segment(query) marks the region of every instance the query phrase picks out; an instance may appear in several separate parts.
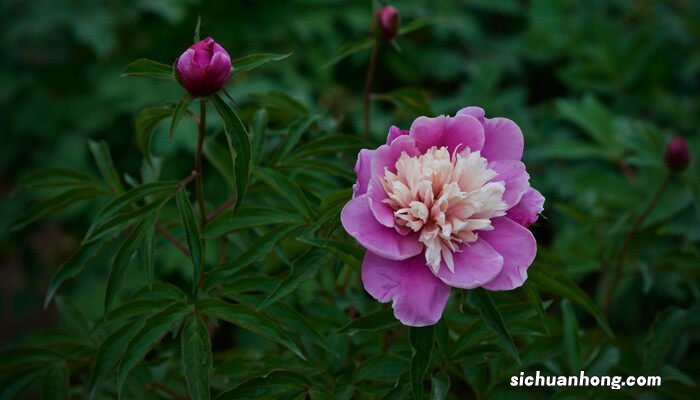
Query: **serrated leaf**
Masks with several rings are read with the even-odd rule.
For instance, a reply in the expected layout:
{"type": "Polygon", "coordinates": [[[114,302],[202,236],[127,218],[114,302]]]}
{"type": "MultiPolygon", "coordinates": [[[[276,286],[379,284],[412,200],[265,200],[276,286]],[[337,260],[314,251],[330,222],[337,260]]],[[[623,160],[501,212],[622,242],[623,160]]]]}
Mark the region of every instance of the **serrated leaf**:
{"type": "Polygon", "coordinates": [[[163,120],[173,114],[173,108],[167,107],[155,107],[153,108],[148,108],[143,110],[137,115],[135,123],[136,137],[137,145],[143,156],[150,165],[151,162],[151,142],[153,133],[158,124],[163,120]]]}
{"type": "Polygon", "coordinates": [[[128,65],[125,70],[122,76],[136,76],[153,78],[164,79],[174,79],[173,66],[164,64],[149,59],[141,58],[143,59],[138,59],[128,65]]]}
{"type": "Polygon", "coordinates": [[[100,382],[116,367],[125,351],[128,344],[140,329],[141,330],[145,322],[145,319],[138,319],[127,324],[116,330],[106,338],[101,344],[98,349],[93,368],[89,379],[88,390],[90,398],[94,398],[98,392],[100,382]]]}
{"type": "Polygon", "coordinates": [[[562,272],[546,266],[539,264],[528,269],[529,280],[537,287],[541,290],[560,297],[566,298],[578,305],[594,317],[609,337],[613,338],[614,336],[605,318],[600,310],[585,292],[566,274],[562,272]]]}
{"type": "Polygon", "coordinates": [[[271,398],[262,396],[278,395],[292,389],[304,387],[310,385],[309,380],[303,375],[295,372],[283,370],[273,370],[263,376],[251,378],[235,386],[231,389],[220,394],[215,400],[243,399],[264,398],[271,398]]]}
{"type": "Polygon", "coordinates": [[[281,54],[277,54],[261,53],[259,54],[253,54],[249,55],[236,59],[232,61],[233,73],[247,72],[256,68],[262,65],[272,61],[278,61],[288,57],[293,53],[281,54]]]}
{"type": "Polygon", "coordinates": [[[198,224],[186,191],[184,188],[178,191],[176,195],[176,201],[180,214],[181,220],[185,230],[187,242],[193,266],[193,276],[192,280],[193,288],[193,292],[195,291],[201,275],[203,259],[203,246],[198,224]]]}
{"type": "Polygon", "coordinates": [[[80,246],[80,247],[67,261],[62,264],[54,274],[49,283],[44,303],[44,309],[48,306],[62,284],[67,280],[76,276],[85,268],[87,263],[95,256],[96,256],[105,243],[99,242],[94,242],[89,244],[80,246]]]}
{"type": "Polygon", "coordinates": [[[210,378],[212,366],[212,353],[209,332],[205,323],[198,315],[191,315],[185,322],[181,336],[181,344],[182,360],[184,368],[187,387],[190,397],[194,400],[208,400],[210,397],[210,378]]]}
{"type": "Polygon", "coordinates": [[[305,357],[299,348],[279,327],[273,320],[263,314],[258,312],[253,309],[242,304],[230,304],[221,300],[211,299],[202,299],[197,302],[197,310],[210,316],[227,321],[235,325],[267,338],[283,345],[305,361],[305,357]]]}
{"type": "Polygon", "coordinates": [[[413,394],[413,398],[419,400],[423,399],[424,391],[423,379],[430,366],[431,355],[435,340],[434,326],[428,326],[424,327],[410,327],[409,334],[409,340],[411,345],[412,355],[410,366],[411,384],[413,394]]]}
{"type": "Polygon", "coordinates": [[[315,251],[311,250],[304,253],[295,260],[292,264],[292,271],[258,307],[258,309],[262,309],[284,297],[293,291],[303,282],[315,276],[321,266],[325,264],[329,259],[328,255],[320,251],[315,251]]]}
{"type": "Polygon", "coordinates": [[[64,363],[56,363],[49,368],[44,375],[42,382],[42,400],[65,400],[69,399],[69,371],[67,365],[64,363]]]}
{"type": "Polygon", "coordinates": [[[168,136],[169,142],[172,142],[173,137],[176,130],[183,115],[187,113],[188,106],[190,105],[193,100],[193,98],[190,94],[186,93],[183,97],[177,104],[175,108],[173,109],[171,123],[168,136]]]}
{"type": "Polygon", "coordinates": [[[127,269],[138,247],[146,233],[150,231],[155,223],[160,210],[156,209],[147,214],[141,221],[134,226],[133,230],[127,237],[121,246],[116,255],[110,269],[105,296],[105,302],[104,306],[105,310],[109,310],[118,290],[119,290],[127,269]]]}
{"type": "Polygon", "coordinates": [[[251,144],[245,127],[236,113],[218,94],[210,97],[214,106],[222,120],[224,124],[224,129],[231,156],[234,161],[233,169],[234,169],[237,199],[233,207],[234,210],[238,208],[244,200],[247,189],[250,172],[251,160],[251,144]]]}
{"type": "Polygon", "coordinates": [[[115,193],[122,193],[124,190],[123,186],[120,180],[111,156],[108,144],[104,141],[97,142],[92,140],[88,140],[89,147],[98,168],[105,181],[115,193]]]}
{"type": "Polygon", "coordinates": [[[397,321],[392,310],[381,310],[360,317],[355,319],[348,324],[338,330],[337,333],[345,333],[352,335],[359,331],[365,331],[376,332],[397,326],[397,321]]]}
{"type": "Polygon", "coordinates": [[[510,356],[520,364],[521,363],[517,348],[514,343],[512,338],[505,324],[502,316],[498,309],[495,305],[489,293],[482,289],[476,289],[469,292],[470,298],[479,310],[486,325],[497,334],[501,346],[507,351],[510,356]]]}
{"type": "Polygon", "coordinates": [[[294,206],[306,219],[310,221],[314,219],[314,212],[302,190],[290,179],[279,172],[270,168],[258,167],[253,171],[256,177],[263,181],[282,197],[294,206]]]}
{"type": "Polygon", "coordinates": [[[565,352],[571,375],[577,375],[581,370],[582,366],[581,357],[581,347],[578,335],[578,324],[572,304],[568,299],[561,300],[562,320],[565,352]]]}
{"type": "Polygon", "coordinates": [[[119,394],[129,373],[143,358],[151,347],[158,343],[161,339],[171,328],[175,323],[179,321],[186,315],[192,311],[191,307],[186,304],[178,302],[157,314],[147,319],[143,326],[129,342],[119,365],[117,381],[117,387],[119,394]]]}
{"type": "Polygon", "coordinates": [[[377,41],[372,37],[368,37],[363,39],[356,41],[349,42],[340,47],[321,68],[326,68],[331,66],[348,57],[360,51],[371,48],[377,41]]]}

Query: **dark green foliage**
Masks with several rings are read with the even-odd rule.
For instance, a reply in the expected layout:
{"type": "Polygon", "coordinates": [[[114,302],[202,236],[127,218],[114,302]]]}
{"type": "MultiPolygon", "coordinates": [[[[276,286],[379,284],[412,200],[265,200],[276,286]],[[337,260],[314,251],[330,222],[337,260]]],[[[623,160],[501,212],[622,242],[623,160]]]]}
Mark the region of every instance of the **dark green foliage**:
{"type": "Polygon", "coordinates": [[[104,2],[100,1],[7,1],[0,8],[3,29],[0,47],[0,114],[4,145],[0,149],[0,263],[2,267],[4,323],[0,356],[0,399],[62,398],[191,399],[569,399],[592,398],[695,399],[699,378],[700,150],[698,131],[700,108],[700,5],[691,1],[394,1],[403,18],[396,46],[370,38],[371,1],[226,2],[197,0],[104,2]],[[417,115],[452,114],[467,105],[482,105],[489,117],[502,116],[516,121],[525,135],[525,159],[532,185],[546,195],[545,213],[531,229],[538,241],[538,254],[524,287],[508,292],[453,290],[442,320],[434,327],[405,328],[395,319],[391,305],[372,300],[362,288],[361,267],[365,251],[340,227],[340,210],[351,197],[357,151],[383,144],[391,124],[406,130],[417,115]],[[212,36],[232,54],[233,74],[224,91],[206,99],[192,99],[177,83],[172,63],[192,42],[192,29],[201,14],[195,37],[212,36]],[[585,388],[512,387],[509,380],[522,372],[526,375],[565,375],[662,376],[662,387],[585,388]],[[673,134],[687,138],[692,162],[685,172],[673,175],[654,209],[646,215],[624,254],[618,253],[635,220],[668,175],[663,163],[664,145],[673,134]],[[362,92],[370,50],[380,45],[372,98],[371,138],[362,140],[362,92]],[[200,100],[206,109],[202,203],[197,198],[193,170],[200,100]],[[607,309],[604,302],[620,259],[620,278],[607,309]],[[210,216],[200,220],[199,204],[210,216]]]}

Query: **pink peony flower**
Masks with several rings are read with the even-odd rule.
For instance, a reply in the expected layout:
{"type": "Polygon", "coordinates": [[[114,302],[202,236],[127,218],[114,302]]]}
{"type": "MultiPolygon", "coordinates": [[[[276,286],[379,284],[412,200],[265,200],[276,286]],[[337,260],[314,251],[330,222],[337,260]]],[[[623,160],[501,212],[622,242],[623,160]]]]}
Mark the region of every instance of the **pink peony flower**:
{"type": "Polygon", "coordinates": [[[488,119],[480,107],[468,107],[459,111],[456,116],[418,117],[407,132],[391,126],[386,144],[374,150],[364,149],[360,151],[355,169],[357,176],[353,197],[342,210],[341,220],[345,230],[367,249],[362,268],[362,281],[368,293],[381,302],[393,301],[394,314],[404,325],[423,326],[435,324],[440,318],[449,297],[451,287],[470,289],[480,287],[490,290],[510,290],[521,286],[527,278],[527,269],[534,260],[537,248],[535,239],[527,227],[536,221],[543,208],[544,198],[537,190],[531,188],[525,166],[520,160],[523,152],[524,140],[521,130],[513,121],[503,118],[488,119]]]}
{"type": "Polygon", "coordinates": [[[211,38],[209,37],[190,46],[178,59],[176,63],[176,73],[179,81],[189,93],[195,96],[208,96],[218,91],[228,81],[231,71],[231,62],[230,57],[226,50],[211,38]]]}

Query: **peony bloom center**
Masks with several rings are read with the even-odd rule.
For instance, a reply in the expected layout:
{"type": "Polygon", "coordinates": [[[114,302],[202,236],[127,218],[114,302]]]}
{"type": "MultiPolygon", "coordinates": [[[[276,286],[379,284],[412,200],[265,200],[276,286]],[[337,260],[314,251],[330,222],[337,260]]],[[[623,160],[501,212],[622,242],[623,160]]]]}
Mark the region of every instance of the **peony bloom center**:
{"type": "Polygon", "coordinates": [[[443,259],[449,270],[454,273],[453,253],[459,251],[459,245],[475,242],[478,238],[477,230],[492,230],[491,219],[505,215],[508,207],[502,198],[505,190],[504,182],[491,182],[497,173],[488,167],[488,161],[481,156],[479,151],[472,152],[468,149],[450,154],[446,147],[438,148],[434,146],[422,155],[413,158],[404,152],[395,164],[396,174],[385,168],[385,174],[381,182],[388,198],[383,201],[394,210],[395,229],[404,236],[412,232],[419,232],[419,241],[424,244],[426,262],[436,274],[443,259]]]}

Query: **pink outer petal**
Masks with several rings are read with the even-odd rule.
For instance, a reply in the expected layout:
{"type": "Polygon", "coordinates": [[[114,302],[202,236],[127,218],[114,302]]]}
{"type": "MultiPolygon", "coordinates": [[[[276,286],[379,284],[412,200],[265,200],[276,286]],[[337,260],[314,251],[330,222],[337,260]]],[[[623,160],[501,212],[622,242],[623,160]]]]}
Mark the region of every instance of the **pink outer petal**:
{"type": "Polygon", "coordinates": [[[368,195],[364,194],[350,200],[341,211],[341,222],[348,234],[352,236],[364,247],[370,251],[382,257],[394,260],[404,260],[422,252],[423,244],[419,242],[415,234],[403,236],[393,229],[379,224],[370,211],[368,201],[368,195]]]}
{"type": "Polygon", "coordinates": [[[480,232],[480,239],[487,242],[503,256],[504,262],[502,270],[493,280],[482,286],[486,289],[494,291],[501,290],[511,290],[521,286],[527,278],[527,269],[532,263],[536,255],[537,249],[536,240],[530,231],[506,217],[502,217],[491,220],[494,230],[480,232]]]}
{"type": "Polygon", "coordinates": [[[543,206],[545,201],[544,197],[537,190],[530,188],[522,197],[518,203],[507,212],[506,216],[524,227],[528,227],[538,219],[539,215],[543,210],[543,206]]]}
{"type": "Polygon", "coordinates": [[[473,117],[483,124],[483,123],[485,119],[485,111],[480,107],[473,106],[469,106],[458,111],[456,115],[468,115],[473,117]]]}
{"type": "Polygon", "coordinates": [[[357,178],[357,182],[353,186],[353,192],[355,197],[365,194],[367,190],[371,177],[371,160],[375,150],[361,149],[358,155],[356,164],[354,168],[357,178]]]}
{"type": "Polygon", "coordinates": [[[492,119],[485,119],[484,123],[485,135],[485,141],[481,155],[490,161],[505,160],[521,160],[524,146],[524,138],[521,130],[513,121],[505,118],[494,118],[492,119]]]}
{"type": "Polygon", "coordinates": [[[503,195],[503,200],[508,204],[508,208],[511,208],[520,202],[521,198],[530,188],[529,181],[529,175],[526,171],[525,165],[521,161],[507,160],[490,162],[488,167],[499,174],[490,180],[493,182],[505,181],[505,191],[503,195]]]}
{"type": "Polygon", "coordinates": [[[397,137],[410,134],[408,130],[402,130],[395,126],[391,126],[387,137],[387,141],[386,144],[391,144],[397,137]]]}
{"type": "Polygon", "coordinates": [[[421,117],[417,118],[413,123],[410,129],[410,135],[415,138],[416,146],[422,153],[434,146],[439,148],[444,146],[451,152],[458,148],[461,150],[468,148],[472,151],[477,151],[482,149],[485,140],[484,129],[481,123],[473,117],[466,115],[459,115],[455,117],[440,116],[435,118],[421,117]]]}
{"type": "Polygon", "coordinates": [[[394,173],[397,171],[395,165],[401,154],[405,152],[410,156],[418,156],[419,152],[412,137],[407,135],[403,135],[398,137],[388,145],[383,145],[376,149],[371,162],[371,169],[372,179],[367,191],[370,196],[370,207],[378,222],[387,227],[394,228],[394,219],[393,210],[382,201],[388,197],[382,186],[381,181],[385,175],[385,169],[394,173]]]}
{"type": "Polygon", "coordinates": [[[362,268],[362,280],[366,291],[373,297],[382,303],[393,301],[394,315],[405,325],[418,327],[435,324],[441,317],[449,297],[450,288],[434,276],[426,264],[422,254],[402,261],[396,261],[388,260],[372,253],[367,251],[362,268]]]}
{"type": "Polygon", "coordinates": [[[462,244],[458,252],[453,253],[455,271],[451,272],[443,260],[437,275],[445,284],[454,287],[468,289],[472,289],[483,285],[495,278],[501,270],[503,265],[503,257],[487,243],[480,239],[475,242],[467,244],[462,244]]]}

